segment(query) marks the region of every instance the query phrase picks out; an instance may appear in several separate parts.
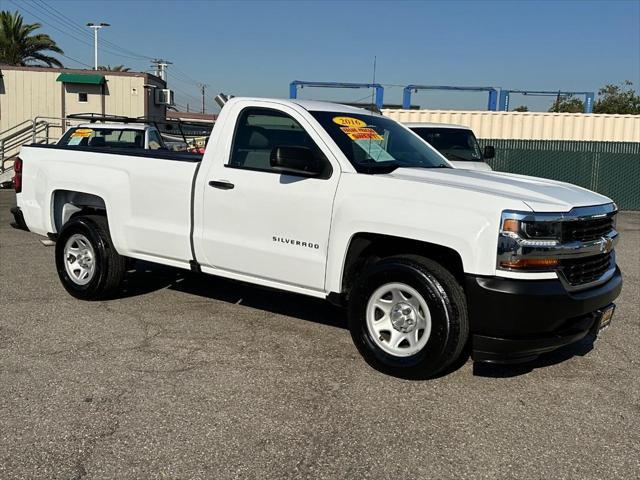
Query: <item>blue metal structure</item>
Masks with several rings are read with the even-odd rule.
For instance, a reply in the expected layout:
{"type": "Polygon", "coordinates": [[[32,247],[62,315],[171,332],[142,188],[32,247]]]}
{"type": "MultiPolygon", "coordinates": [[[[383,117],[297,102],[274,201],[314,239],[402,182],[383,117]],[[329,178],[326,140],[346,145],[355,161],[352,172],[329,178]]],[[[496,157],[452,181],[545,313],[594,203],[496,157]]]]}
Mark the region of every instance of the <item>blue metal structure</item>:
{"type": "Polygon", "coordinates": [[[384,96],[384,88],[382,85],[375,83],[367,84],[369,83],[356,83],[334,82],[319,82],[294,80],[289,84],[289,99],[297,99],[298,88],[310,87],[329,88],[343,88],[348,89],[371,88],[375,89],[375,104],[378,109],[382,109],[384,96]]]}
{"type": "Polygon", "coordinates": [[[422,90],[442,90],[465,91],[484,91],[489,92],[488,103],[487,109],[491,111],[497,110],[498,92],[496,88],[492,87],[467,87],[445,86],[417,85],[407,85],[403,91],[403,109],[409,109],[411,105],[411,97],[412,93],[422,90]]]}
{"type": "Polygon", "coordinates": [[[499,111],[508,111],[509,109],[510,93],[517,93],[525,95],[540,96],[563,96],[584,95],[585,99],[584,103],[585,109],[585,113],[592,113],[595,96],[595,92],[579,92],[557,91],[545,91],[523,90],[501,90],[499,100],[499,111]]]}

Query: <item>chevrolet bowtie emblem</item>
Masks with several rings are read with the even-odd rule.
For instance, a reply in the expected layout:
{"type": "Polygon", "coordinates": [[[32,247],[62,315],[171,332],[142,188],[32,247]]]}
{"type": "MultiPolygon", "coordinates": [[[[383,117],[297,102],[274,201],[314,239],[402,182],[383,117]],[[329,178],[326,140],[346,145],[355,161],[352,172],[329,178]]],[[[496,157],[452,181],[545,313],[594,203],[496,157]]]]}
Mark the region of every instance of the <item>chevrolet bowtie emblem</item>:
{"type": "Polygon", "coordinates": [[[601,237],[600,248],[601,253],[607,253],[611,251],[613,246],[613,241],[611,238],[607,237],[601,237]]]}

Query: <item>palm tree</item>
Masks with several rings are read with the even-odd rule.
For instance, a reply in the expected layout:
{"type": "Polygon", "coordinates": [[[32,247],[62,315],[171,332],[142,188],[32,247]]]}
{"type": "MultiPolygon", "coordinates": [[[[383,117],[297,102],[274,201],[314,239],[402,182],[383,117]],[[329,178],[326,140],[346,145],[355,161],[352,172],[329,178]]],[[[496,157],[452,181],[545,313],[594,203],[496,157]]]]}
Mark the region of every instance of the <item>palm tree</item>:
{"type": "Polygon", "coordinates": [[[42,63],[50,67],[63,67],[62,63],[57,59],[44,52],[64,53],[46,33],[31,34],[36,30],[42,27],[41,23],[24,24],[22,15],[18,12],[0,11],[0,63],[19,66],[26,66],[33,63],[42,63]]]}
{"type": "Polygon", "coordinates": [[[106,65],[108,66],[100,65],[102,66],[98,66],[98,70],[107,71],[126,72],[130,71],[130,68],[123,65],[116,65],[112,67],[111,65],[106,65]]]}

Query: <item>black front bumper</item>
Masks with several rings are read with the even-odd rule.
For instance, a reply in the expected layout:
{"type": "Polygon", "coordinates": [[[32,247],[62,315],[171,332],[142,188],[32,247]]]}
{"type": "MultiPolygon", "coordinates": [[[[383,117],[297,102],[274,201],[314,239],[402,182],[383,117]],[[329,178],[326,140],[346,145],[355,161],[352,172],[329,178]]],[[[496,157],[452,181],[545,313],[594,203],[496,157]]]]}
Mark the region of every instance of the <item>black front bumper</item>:
{"type": "Polygon", "coordinates": [[[11,227],[22,230],[29,231],[29,230],[24,219],[23,213],[19,207],[12,207],[10,210],[14,218],[14,222],[11,222],[11,227]]]}
{"type": "Polygon", "coordinates": [[[466,276],[466,289],[472,338],[472,358],[477,361],[496,362],[519,362],[532,360],[541,354],[578,341],[593,331],[598,331],[599,310],[611,304],[621,291],[623,281],[620,271],[617,267],[614,276],[602,285],[579,292],[568,292],[559,280],[540,280],[532,281],[493,277],[466,276]]]}

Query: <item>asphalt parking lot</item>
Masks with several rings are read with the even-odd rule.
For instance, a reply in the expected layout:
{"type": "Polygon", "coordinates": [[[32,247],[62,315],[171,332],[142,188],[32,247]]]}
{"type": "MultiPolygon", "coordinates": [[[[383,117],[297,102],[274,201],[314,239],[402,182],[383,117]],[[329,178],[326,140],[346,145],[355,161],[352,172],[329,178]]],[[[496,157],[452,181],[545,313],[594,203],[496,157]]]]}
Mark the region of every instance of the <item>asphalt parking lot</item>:
{"type": "Polygon", "coordinates": [[[638,478],[640,474],[640,213],[621,213],[618,223],[622,236],[617,255],[626,281],[612,326],[594,344],[588,339],[524,367],[474,367],[470,361],[446,376],[430,381],[409,381],[382,375],[365,364],[352,344],[342,312],[321,301],[142,263],[130,276],[120,299],[89,303],[73,299],[63,289],[54,270],[53,248],[43,246],[36,235],[9,228],[9,207],[16,201],[12,192],[0,191],[0,479],[163,478],[179,479],[292,478],[398,479],[431,478],[576,478],[638,478]]]}

